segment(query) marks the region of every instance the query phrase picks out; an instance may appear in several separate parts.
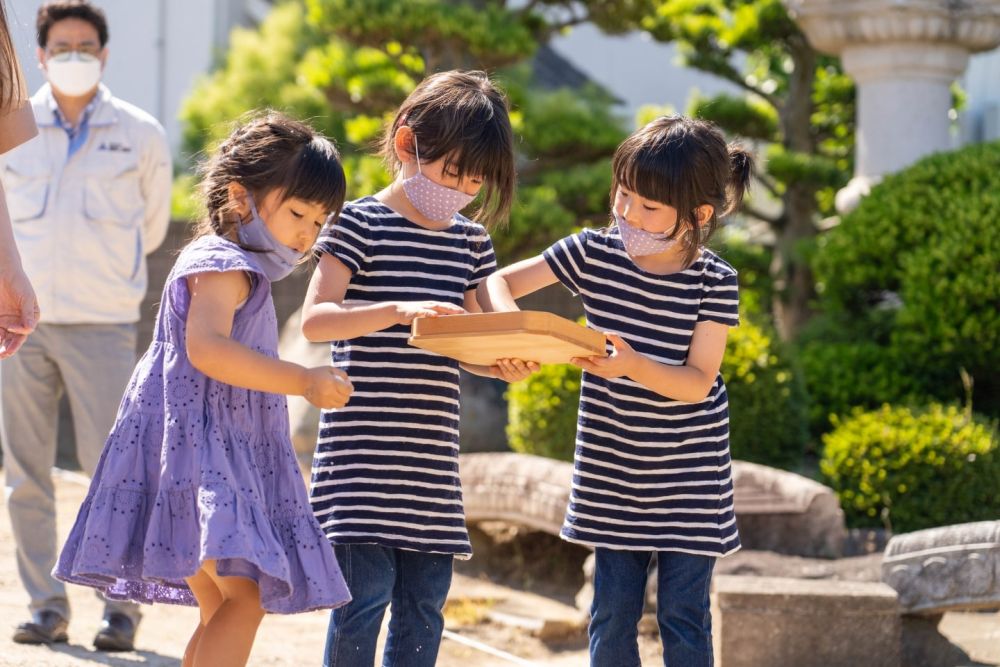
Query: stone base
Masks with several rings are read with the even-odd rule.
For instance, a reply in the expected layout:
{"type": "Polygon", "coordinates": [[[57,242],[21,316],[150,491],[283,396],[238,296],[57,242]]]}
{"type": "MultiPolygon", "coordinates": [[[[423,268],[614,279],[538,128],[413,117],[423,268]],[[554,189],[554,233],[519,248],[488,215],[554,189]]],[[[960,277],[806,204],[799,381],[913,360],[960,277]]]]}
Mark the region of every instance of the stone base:
{"type": "Polygon", "coordinates": [[[767,667],[786,666],[807,667],[900,667],[900,646],[901,626],[896,594],[885,584],[720,575],[714,578],[712,602],[715,650],[719,667],[767,667]]]}
{"type": "Polygon", "coordinates": [[[943,615],[931,616],[904,615],[900,618],[902,623],[901,630],[902,635],[901,652],[904,667],[963,667],[972,664],[970,656],[961,648],[953,643],[939,631],[939,624],[943,615]]]}

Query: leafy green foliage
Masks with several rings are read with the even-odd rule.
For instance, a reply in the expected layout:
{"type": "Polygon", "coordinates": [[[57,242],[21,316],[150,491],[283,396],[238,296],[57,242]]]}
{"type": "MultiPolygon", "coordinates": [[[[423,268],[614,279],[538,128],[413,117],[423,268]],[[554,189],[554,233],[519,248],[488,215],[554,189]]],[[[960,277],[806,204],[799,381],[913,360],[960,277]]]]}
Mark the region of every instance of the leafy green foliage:
{"type": "MultiPolygon", "coordinates": [[[[519,133],[523,144],[522,149],[528,159],[542,162],[542,167],[571,166],[610,156],[627,133],[621,122],[611,111],[612,100],[603,92],[593,87],[572,90],[564,89],[548,92],[532,89],[529,82],[510,76],[503,79],[508,95],[523,120],[519,133]]],[[[531,174],[539,168],[529,163],[522,170],[531,174]]]]}
{"type": "Polygon", "coordinates": [[[200,219],[203,213],[201,201],[195,195],[195,180],[191,174],[182,174],[174,178],[171,196],[171,219],[185,221],[200,219]]]}
{"type": "Polygon", "coordinates": [[[876,313],[880,316],[857,321],[825,313],[814,317],[797,341],[799,363],[809,399],[809,421],[811,433],[816,436],[830,430],[832,417],[846,414],[858,407],[873,409],[885,403],[906,403],[920,401],[933,393],[922,377],[906,377],[905,360],[878,342],[888,323],[884,313],[876,313]]]}
{"type": "Polygon", "coordinates": [[[521,187],[511,215],[508,229],[502,232],[494,233],[492,237],[495,251],[501,265],[507,264],[516,259],[533,256],[567,234],[576,225],[576,219],[572,212],[562,205],[557,189],[548,185],[521,187]]]}
{"type": "Polygon", "coordinates": [[[720,94],[714,97],[705,97],[695,93],[689,101],[687,114],[714,122],[722,127],[740,129],[740,135],[746,138],[767,141],[773,140],[779,129],[779,120],[776,110],[768,102],[756,97],[738,97],[727,94],[720,94]]]}
{"type": "Polygon", "coordinates": [[[780,0],[657,0],[644,3],[629,3],[628,22],[660,41],[676,44],[683,64],[727,80],[744,94],[724,93],[709,97],[695,96],[690,102],[688,113],[713,121],[732,135],[769,144],[767,159],[759,161],[761,187],[755,191],[782,202],[777,213],[752,201],[745,212],[769,225],[776,238],[776,253],[770,271],[778,289],[774,303],[781,336],[790,341],[808,318],[813,291],[804,250],[816,235],[815,217],[834,213],[834,194],[850,177],[853,156],[854,86],[835,59],[821,55],[813,49],[780,0]]]}
{"type": "Polygon", "coordinates": [[[715,251],[738,271],[740,312],[743,316],[758,324],[770,322],[770,306],[773,293],[773,283],[768,271],[773,253],[764,246],[753,243],[738,234],[735,229],[725,227],[709,242],[715,251]]]}
{"type": "Polygon", "coordinates": [[[227,136],[234,121],[253,109],[267,107],[286,110],[298,117],[310,119],[320,130],[339,139],[343,136],[340,117],[331,114],[321,90],[307,84],[299,63],[310,49],[322,43],[322,37],[305,22],[303,9],[298,3],[284,3],[275,8],[257,30],[236,29],[232,32],[230,48],[220,68],[198,82],[184,103],[180,115],[183,125],[183,149],[189,155],[199,154],[227,136]]]}
{"type": "MultiPolygon", "coordinates": [[[[235,30],[230,50],[218,70],[200,82],[184,106],[185,150],[191,154],[210,151],[214,143],[228,134],[232,121],[251,109],[268,106],[311,120],[318,128],[337,140],[343,156],[350,198],[379,191],[390,179],[372,150],[396,108],[426,74],[453,67],[492,69],[505,64],[494,76],[508,92],[520,155],[519,194],[507,230],[497,230],[493,238],[502,261],[509,262],[538,252],[580,226],[603,223],[608,211],[609,156],[628,131],[612,112],[613,99],[597,88],[545,91],[535,88],[525,60],[546,40],[562,27],[583,21],[591,10],[611,21],[612,1],[581,3],[549,1],[511,9],[504,2],[458,3],[445,0],[416,0],[404,3],[381,0],[306,0],[280,3],[256,31],[235,30]]],[[[181,184],[178,202],[190,199],[190,190],[181,184]]]]}
{"type": "Polygon", "coordinates": [[[536,35],[546,24],[534,13],[509,11],[499,3],[463,3],[434,0],[409,0],[405,3],[394,0],[308,0],[309,15],[314,25],[351,43],[379,49],[387,42],[394,41],[402,44],[427,45],[421,49],[433,70],[462,66],[467,57],[478,66],[491,69],[516,62],[532,55],[537,46],[536,35]]]}
{"type": "Polygon", "coordinates": [[[580,393],[581,371],[577,366],[566,365],[544,365],[540,371],[522,381],[510,384],[506,394],[508,405],[508,418],[507,435],[510,446],[514,451],[572,462],[575,446],[576,419],[580,393]]]}
{"type": "Polygon", "coordinates": [[[529,72],[522,66],[505,71],[502,82],[512,104],[515,128],[519,136],[520,163],[518,200],[512,212],[509,227],[494,234],[493,239],[500,262],[505,263],[538,254],[552,243],[582,227],[604,225],[607,219],[610,204],[609,191],[611,178],[610,157],[627,132],[622,121],[611,113],[612,100],[602,91],[590,86],[575,90],[542,91],[531,86],[529,72]]]}
{"type": "Polygon", "coordinates": [[[885,526],[898,533],[949,524],[994,519],[1000,514],[1000,444],[994,423],[974,418],[958,408],[933,404],[922,410],[886,405],[877,410],[866,412],[857,409],[848,417],[835,419],[835,429],[824,437],[825,451],[820,468],[827,482],[838,494],[850,526],[885,526]]]}
{"type": "Polygon", "coordinates": [[[806,400],[801,381],[795,371],[783,345],[772,335],[750,321],[744,320],[739,327],[730,329],[725,356],[721,370],[729,395],[731,452],[734,458],[789,469],[796,469],[801,462],[807,440],[806,417],[806,400]]]}
{"type": "MultiPolygon", "coordinates": [[[[865,353],[843,362],[841,386],[857,385],[862,395],[850,398],[849,391],[823,409],[834,412],[847,405],[870,405],[873,400],[895,400],[900,391],[875,396],[871,362],[884,358],[877,366],[885,371],[887,380],[898,384],[902,391],[952,401],[965,399],[966,388],[960,377],[963,371],[971,377],[973,405],[977,411],[993,416],[1000,416],[1000,386],[995,373],[1000,364],[1000,233],[996,220],[1000,217],[1000,143],[974,145],[955,152],[931,156],[902,172],[886,177],[858,207],[822,238],[813,263],[825,312],[846,325],[842,341],[865,353]]],[[[816,375],[822,364],[807,364],[810,387],[827,383],[831,368],[816,375]]],[[[816,360],[830,352],[808,351],[816,360]]]]}

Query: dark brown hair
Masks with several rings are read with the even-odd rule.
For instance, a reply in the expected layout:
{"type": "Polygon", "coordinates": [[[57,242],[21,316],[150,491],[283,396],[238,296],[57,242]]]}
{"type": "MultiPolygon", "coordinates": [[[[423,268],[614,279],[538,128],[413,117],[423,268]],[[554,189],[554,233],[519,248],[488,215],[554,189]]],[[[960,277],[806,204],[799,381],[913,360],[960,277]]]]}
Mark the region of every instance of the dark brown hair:
{"type": "Polygon", "coordinates": [[[699,247],[709,239],[717,228],[718,220],[738,208],[750,183],[754,169],[752,155],[739,145],[728,144],[721,131],[711,122],[680,116],[665,116],[652,121],[628,137],[615,151],[612,166],[613,176],[611,192],[612,206],[619,186],[677,210],[678,224],[669,238],[681,237],[685,250],[684,262],[688,265],[695,260],[699,247]],[[710,220],[697,225],[696,208],[707,204],[713,206],[714,212],[710,220]]]}
{"type": "Polygon", "coordinates": [[[53,24],[64,19],[75,18],[88,22],[96,29],[102,49],[107,43],[109,36],[106,16],[102,9],[98,8],[86,0],[52,0],[42,5],[38,10],[36,22],[37,40],[39,47],[43,49],[47,48],[48,33],[53,24]]]}
{"type": "Polygon", "coordinates": [[[338,216],[346,195],[346,180],[335,145],[308,125],[275,111],[263,111],[251,116],[218,146],[214,154],[199,167],[201,178],[200,190],[208,215],[196,228],[195,237],[211,234],[226,236],[240,222],[229,196],[229,185],[233,182],[243,185],[259,203],[273,190],[282,191],[282,202],[290,198],[296,198],[321,205],[332,214],[331,221],[338,216]]]}
{"type": "Polygon", "coordinates": [[[493,84],[484,72],[453,70],[432,75],[423,80],[404,101],[383,138],[380,151],[391,173],[396,176],[401,166],[394,149],[394,140],[397,130],[404,125],[411,129],[416,139],[421,161],[433,162],[444,157],[446,168],[457,173],[458,177],[482,177],[484,184],[481,203],[473,217],[488,228],[507,218],[513,201],[515,188],[514,143],[506,98],[493,84]]]}
{"type": "Polygon", "coordinates": [[[4,0],[0,0],[0,116],[13,109],[13,108],[25,95],[24,82],[16,52],[11,39],[4,4],[4,0]]]}

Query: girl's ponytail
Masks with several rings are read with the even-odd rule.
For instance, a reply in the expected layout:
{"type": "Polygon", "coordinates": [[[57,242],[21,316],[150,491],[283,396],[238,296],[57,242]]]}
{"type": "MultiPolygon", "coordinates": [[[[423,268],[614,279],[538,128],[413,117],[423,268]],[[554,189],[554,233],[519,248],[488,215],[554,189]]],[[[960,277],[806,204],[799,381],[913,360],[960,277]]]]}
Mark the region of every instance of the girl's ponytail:
{"type": "Polygon", "coordinates": [[[730,164],[730,179],[728,185],[729,194],[725,214],[730,214],[739,208],[746,193],[750,186],[754,171],[754,161],[751,153],[738,144],[729,144],[728,149],[730,164]]]}

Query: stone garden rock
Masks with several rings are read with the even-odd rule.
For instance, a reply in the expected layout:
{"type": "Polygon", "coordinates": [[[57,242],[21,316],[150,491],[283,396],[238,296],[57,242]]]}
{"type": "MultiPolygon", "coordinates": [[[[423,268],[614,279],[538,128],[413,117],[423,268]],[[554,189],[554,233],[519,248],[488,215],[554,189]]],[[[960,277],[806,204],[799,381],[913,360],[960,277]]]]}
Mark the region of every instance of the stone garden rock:
{"type": "Polygon", "coordinates": [[[499,520],[529,527],[555,535],[559,534],[567,504],[572,477],[572,464],[541,457],[509,453],[480,453],[461,456],[460,470],[467,523],[499,520]]]}
{"type": "Polygon", "coordinates": [[[847,534],[844,516],[835,493],[832,489],[800,475],[762,465],[741,461],[734,461],[733,468],[737,520],[743,548],[773,551],[785,554],[813,557],[838,557],[842,555],[847,534]]]}
{"type": "Polygon", "coordinates": [[[1000,520],[960,524],[923,530],[894,536],[886,547],[882,567],[882,580],[896,590],[904,613],[913,614],[939,615],[950,610],[1000,609],[1000,520]]]}
{"type": "Polygon", "coordinates": [[[907,667],[948,667],[967,663],[968,656],[941,634],[937,628],[944,612],[954,610],[969,611],[1000,608],[1000,520],[960,524],[923,530],[894,536],[888,542],[882,564],[882,580],[897,591],[902,613],[902,652],[907,667]]]}

